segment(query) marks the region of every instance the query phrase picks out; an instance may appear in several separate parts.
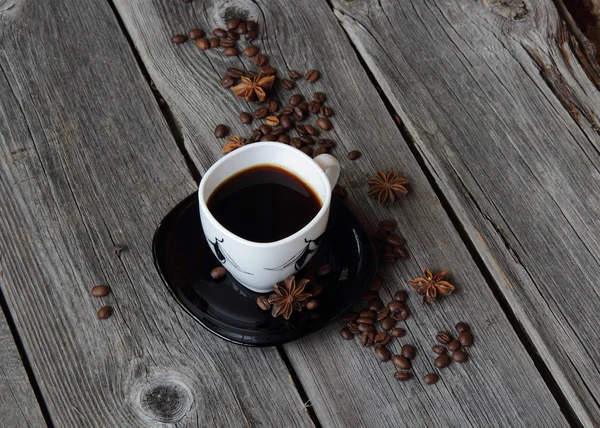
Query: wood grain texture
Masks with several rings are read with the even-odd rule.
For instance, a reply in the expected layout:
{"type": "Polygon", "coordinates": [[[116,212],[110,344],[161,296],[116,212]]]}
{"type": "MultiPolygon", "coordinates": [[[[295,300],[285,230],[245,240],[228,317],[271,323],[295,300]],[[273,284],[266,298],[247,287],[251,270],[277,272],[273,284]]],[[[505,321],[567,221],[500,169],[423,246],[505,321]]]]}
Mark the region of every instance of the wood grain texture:
{"type": "Polygon", "coordinates": [[[598,66],[588,59],[595,56],[566,31],[551,0],[502,2],[422,1],[391,2],[357,1],[350,3],[335,0],[337,16],[404,123],[425,163],[492,275],[496,283],[582,424],[597,427],[600,423],[600,346],[600,323],[597,314],[600,303],[597,281],[600,271],[600,193],[598,115],[598,66]]]}
{"type": "MultiPolygon", "coordinates": [[[[425,310],[414,294],[409,305],[413,315],[405,324],[409,334],[391,347],[397,353],[403,343],[413,343],[417,348],[418,356],[414,363],[417,380],[401,384],[394,379],[392,363],[380,363],[373,357],[373,348],[362,348],[355,342],[345,342],[337,334],[340,325],[333,325],[316,334],[284,346],[321,424],[328,426],[564,426],[566,422],[556,403],[510,325],[422,172],[358,60],[351,46],[326,2],[247,1],[171,3],[167,6],[162,1],[116,0],[115,5],[154,82],[168,102],[180,125],[186,148],[201,171],[205,171],[220,155],[222,142],[211,136],[216,123],[231,124],[235,133],[249,134],[249,129],[236,122],[238,114],[249,107],[218,86],[219,78],[228,66],[247,67],[250,61],[240,58],[226,58],[217,50],[201,52],[191,43],[171,47],[170,36],[197,26],[206,30],[221,26],[232,16],[248,17],[260,21],[263,34],[257,43],[280,70],[316,68],[322,72],[322,78],[313,85],[301,80],[298,90],[306,95],[315,90],[325,91],[335,112],[331,137],[339,144],[335,151],[343,166],[342,181],[350,193],[349,204],[366,225],[372,225],[382,218],[392,217],[397,220],[411,250],[411,260],[382,271],[385,285],[381,295],[388,300],[395,290],[407,288],[407,281],[419,275],[426,266],[437,271],[447,267],[459,292],[425,310]],[[469,363],[452,367],[442,372],[442,380],[435,386],[427,386],[420,379],[433,369],[431,347],[438,329],[449,329],[461,319],[472,324],[477,340],[469,363]],[[394,206],[381,206],[366,197],[365,179],[379,169],[397,169],[410,180],[410,195],[394,206]],[[345,153],[357,148],[364,154],[358,161],[350,162],[345,153]]],[[[291,92],[281,92],[278,98],[286,100],[291,92]]]]}
{"type": "MultiPolygon", "coordinates": [[[[41,427],[46,425],[38,403],[23,365],[12,335],[3,313],[0,308],[0,428],[41,427]]],[[[0,283],[3,275],[0,269],[0,283]]]]}
{"type": "Polygon", "coordinates": [[[311,422],[276,349],[244,349],[216,339],[181,310],[164,287],[154,267],[150,247],[155,226],[173,206],[196,187],[107,2],[87,1],[19,2],[0,12],[0,225],[0,268],[4,272],[0,283],[52,419],[56,427],[205,426],[311,426],[311,422]],[[105,298],[91,298],[90,289],[95,284],[109,284],[114,292],[105,298]],[[106,320],[97,320],[96,311],[103,305],[114,306],[114,315],[106,320]],[[119,258],[112,249],[115,243],[128,245],[119,258]]]}

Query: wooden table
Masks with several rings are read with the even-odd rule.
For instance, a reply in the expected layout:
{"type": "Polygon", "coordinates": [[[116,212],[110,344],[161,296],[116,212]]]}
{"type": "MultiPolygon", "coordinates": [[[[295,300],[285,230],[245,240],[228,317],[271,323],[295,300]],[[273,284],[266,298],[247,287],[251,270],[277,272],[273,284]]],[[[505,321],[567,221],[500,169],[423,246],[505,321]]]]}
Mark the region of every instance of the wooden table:
{"type": "Polygon", "coordinates": [[[595,55],[593,18],[578,29],[579,1],[523,0],[280,1],[80,0],[28,1],[0,0],[0,427],[259,426],[428,426],[600,426],[600,171],[599,101],[600,71],[595,55]],[[262,28],[258,43],[280,70],[318,68],[324,76],[312,86],[300,81],[300,91],[323,90],[335,112],[333,137],[350,206],[371,232],[381,218],[395,218],[408,242],[411,259],[381,270],[385,300],[426,268],[449,270],[457,292],[426,309],[412,296],[406,338],[391,347],[410,342],[417,346],[416,380],[403,383],[393,379],[393,366],[376,361],[372,349],[340,339],[337,324],[288,345],[261,349],[244,348],[221,341],[194,322],[168,294],[153,266],[150,243],[156,224],[179,201],[194,191],[201,174],[220,157],[222,142],[212,135],[216,123],[230,123],[235,134],[249,131],[235,118],[249,106],[219,87],[224,68],[248,66],[247,59],[223,57],[221,50],[200,51],[191,43],[174,47],[170,36],[194,27],[210,30],[234,16],[256,19],[262,28]],[[437,386],[425,386],[420,377],[433,369],[430,347],[439,328],[450,329],[458,321],[468,321],[477,337],[468,363],[445,369],[437,386]],[[366,197],[366,180],[378,169],[398,169],[410,182],[410,194],[397,204],[381,206],[366,197]],[[89,295],[94,284],[109,284],[114,292],[100,302],[89,295]],[[96,310],[104,303],[116,309],[109,320],[96,320],[96,310]],[[151,80],[169,105],[160,107],[151,89],[151,80]],[[346,152],[357,149],[364,153],[358,161],[347,160],[346,152]],[[126,243],[127,249],[117,258],[113,245],[126,243]]]}

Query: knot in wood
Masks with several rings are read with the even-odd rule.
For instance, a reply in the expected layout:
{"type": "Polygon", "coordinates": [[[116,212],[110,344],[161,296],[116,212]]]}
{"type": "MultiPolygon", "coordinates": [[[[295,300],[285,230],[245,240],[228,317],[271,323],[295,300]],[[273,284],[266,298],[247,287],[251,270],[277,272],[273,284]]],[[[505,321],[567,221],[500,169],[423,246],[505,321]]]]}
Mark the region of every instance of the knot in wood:
{"type": "Polygon", "coordinates": [[[523,0],[483,0],[484,5],[486,5],[496,14],[508,19],[519,21],[524,19],[530,13],[530,5],[523,0]]]}
{"type": "Polygon", "coordinates": [[[218,10],[219,19],[215,20],[218,26],[224,27],[229,20],[233,18],[238,18],[245,21],[250,20],[258,21],[258,18],[261,14],[257,5],[253,2],[242,0],[231,0],[219,5],[218,10]]]}
{"type": "Polygon", "coordinates": [[[193,403],[193,394],[189,388],[178,380],[168,379],[154,379],[148,384],[142,388],[138,397],[140,406],[143,413],[151,419],[164,423],[175,423],[181,420],[189,411],[193,403]]]}

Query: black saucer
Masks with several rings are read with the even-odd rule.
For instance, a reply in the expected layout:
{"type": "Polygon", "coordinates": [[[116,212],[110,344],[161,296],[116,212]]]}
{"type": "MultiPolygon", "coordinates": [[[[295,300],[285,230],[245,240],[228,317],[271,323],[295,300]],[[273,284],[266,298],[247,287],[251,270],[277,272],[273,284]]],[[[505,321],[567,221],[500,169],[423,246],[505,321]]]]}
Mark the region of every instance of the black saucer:
{"type": "Polygon", "coordinates": [[[154,234],[153,249],[155,265],[165,284],[180,305],[202,325],[217,336],[234,343],[249,346],[269,346],[285,343],[319,330],[344,312],[374,279],[376,270],[376,259],[374,250],[366,233],[349,209],[336,196],[332,200],[329,224],[320,248],[306,267],[296,276],[302,278],[324,263],[332,263],[332,273],[317,279],[323,288],[319,306],[316,310],[296,313],[287,321],[280,317],[274,319],[270,313],[259,309],[255,301],[261,294],[248,290],[229,275],[218,281],[212,280],[208,272],[220,264],[210,250],[204,237],[199,216],[198,196],[195,192],[177,205],[162,221],[154,234]]]}

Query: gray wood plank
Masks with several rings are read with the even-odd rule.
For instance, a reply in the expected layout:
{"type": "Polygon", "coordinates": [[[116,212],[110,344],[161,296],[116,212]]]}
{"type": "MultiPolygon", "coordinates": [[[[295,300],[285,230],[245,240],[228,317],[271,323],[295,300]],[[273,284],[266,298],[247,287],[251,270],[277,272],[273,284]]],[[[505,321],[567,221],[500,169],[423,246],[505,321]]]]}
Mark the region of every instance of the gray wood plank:
{"type": "Polygon", "coordinates": [[[312,424],[277,349],[246,349],[217,340],[185,314],[169,295],[154,268],[150,247],[154,229],[163,216],[196,187],[108,3],[89,0],[70,2],[59,0],[51,2],[4,2],[0,14],[0,231],[0,268],[4,272],[0,283],[53,421],[56,427],[203,426],[308,426],[312,424]],[[114,293],[102,299],[90,297],[90,288],[96,284],[110,284],[114,293]],[[105,304],[113,306],[116,313],[108,320],[97,320],[96,311],[105,304]],[[129,247],[118,258],[112,248],[119,242],[129,247]]]}
{"type": "Polygon", "coordinates": [[[338,18],[403,121],[426,165],[452,208],[473,245],[481,255],[495,282],[583,425],[600,425],[600,346],[600,322],[596,315],[600,306],[597,279],[600,273],[599,171],[598,101],[598,68],[589,52],[566,31],[552,1],[518,2],[407,1],[403,2],[358,1],[350,3],[334,0],[338,18]]]}
{"type": "MultiPolygon", "coordinates": [[[[448,329],[461,319],[470,322],[477,336],[477,344],[472,351],[472,359],[466,366],[454,366],[442,373],[442,381],[432,388],[418,380],[402,384],[393,379],[393,366],[375,361],[372,349],[361,349],[356,342],[344,342],[337,334],[340,325],[333,325],[314,335],[284,346],[320,422],[326,426],[565,426],[566,422],[550,392],[521,344],[426,179],[363,69],[327,3],[318,1],[248,1],[172,3],[167,6],[161,1],[117,0],[115,5],[152,78],[167,101],[180,125],[186,148],[202,172],[220,157],[221,142],[211,136],[216,123],[231,123],[234,133],[249,134],[249,128],[238,123],[237,116],[247,106],[219,87],[219,78],[227,66],[247,67],[248,60],[224,57],[216,50],[201,52],[192,44],[172,46],[169,38],[174,34],[198,26],[206,30],[224,25],[224,20],[236,15],[259,20],[264,31],[258,44],[280,70],[318,68],[323,76],[314,86],[300,81],[298,89],[306,95],[315,90],[325,91],[335,112],[333,137],[339,145],[335,152],[343,165],[342,181],[350,192],[349,203],[365,224],[370,225],[385,217],[396,218],[413,253],[410,260],[383,271],[385,286],[382,295],[387,298],[397,289],[407,288],[407,280],[414,278],[426,265],[436,270],[447,267],[459,289],[457,293],[425,310],[413,294],[410,305],[413,316],[405,323],[409,334],[392,348],[398,352],[402,343],[415,343],[419,354],[414,364],[419,378],[433,369],[431,348],[437,329],[448,329]],[[410,181],[411,194],[398,205],[382,207],[366,197],[365,179],[379,169],[398,168],[410,181]],[[350,162],[345,155],[351,149],[362,149],[363,155],[357,162],[350,162]]],[[[279,93],[282,99],[289,97],[289,93],[279,93]]]]}
{"type": "MultiPolygon", "coordinates": [[[[45,422],[37,400],[24,367],[5,317],[3,312],[0,308],[0,428],[39,427],[45,426],[45,422]]],[[[3,274],[0,269],[0,282],[3,274]]]]}

